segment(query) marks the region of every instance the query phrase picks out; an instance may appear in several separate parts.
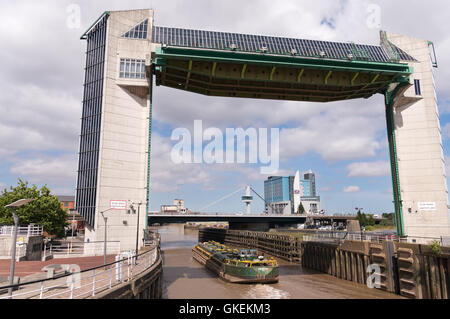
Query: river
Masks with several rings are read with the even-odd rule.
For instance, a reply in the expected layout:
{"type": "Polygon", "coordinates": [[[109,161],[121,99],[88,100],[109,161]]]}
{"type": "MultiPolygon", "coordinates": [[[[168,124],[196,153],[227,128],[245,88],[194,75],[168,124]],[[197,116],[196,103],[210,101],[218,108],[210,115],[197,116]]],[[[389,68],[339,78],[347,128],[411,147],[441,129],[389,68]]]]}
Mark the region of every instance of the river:
{"type": "Polygon", "coordinates": [[[302,268],[300,265],[278,260],[280,265],[280,272],[279,283],[267,285],[243,285],[227,283],[192,259],[192,247],[198,243],[198,230],[184,229],[184,224],[174,224],[157,227],[152,227],[152,231],[160,232],[161,238],[161,248],[163,252],[163,298],[168,299],[375,299],[400,298],[399,296],[374,289],[370,289],[365,286],[336,278],[329,275],[302,268]]]}

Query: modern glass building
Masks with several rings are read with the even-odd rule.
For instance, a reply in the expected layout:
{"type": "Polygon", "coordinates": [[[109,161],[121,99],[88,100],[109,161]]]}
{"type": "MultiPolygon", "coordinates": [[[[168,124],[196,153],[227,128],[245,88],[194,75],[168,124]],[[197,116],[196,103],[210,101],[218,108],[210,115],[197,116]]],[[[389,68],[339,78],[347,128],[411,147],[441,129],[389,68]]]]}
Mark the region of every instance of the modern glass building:
{"type": "Polygon", "coordinates": [[[295,187],[294,182],[296,177],[292,176],[285,177],[277,176],[278,177],[273,176],[268,178],[265,182],[265,190],[266,212],[277,214],[295,214],[298,208],[294,204],[294,189],[300,189],[301,199],[302,204],[304,207],[306,212],[314,213],[320,211],[320,197],[317,196],[316,188],[315,175],[312,171],[310,171],[304,175],[304,179],[299,181],[299,187],[295,187]]]}

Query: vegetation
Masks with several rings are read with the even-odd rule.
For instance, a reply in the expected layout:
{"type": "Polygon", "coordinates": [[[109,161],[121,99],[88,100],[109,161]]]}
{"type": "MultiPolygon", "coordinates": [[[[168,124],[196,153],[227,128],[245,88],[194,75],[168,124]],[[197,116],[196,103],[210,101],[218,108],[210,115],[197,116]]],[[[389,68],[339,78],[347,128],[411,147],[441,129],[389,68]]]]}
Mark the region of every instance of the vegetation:
{"type": "Polygon", "coordinates": [[[305,210],[303,205],[301,202],[298,208],[298,213],[302,215],[305,214],[305,210]]]}
{"type": "Polygon", "coordinates": [[[380,225],[385,226],[395,226],[395,213],[388,213],[390,214],[385,213],[382,215],[383,219],[380,224],[380,225]]]}
{"type": "Polygon", "coordinates": [[[367,226],[375,226],[375,221],[373,217],[373,215],[367,215],[358,210],[357,216],[357,220],[359,221],[361,227],[366,227],[367,230],[367,226]]]}
{"type": "Polygon", "coordinates": [[[440,242],[437,241],[433,241],[430,246],[431,249],[433,254],[436,255],[440,255],[441,253],[441,251],[440,242]]]}
{"type": "Polygon", "coordinates": [[[19,224],[24,226],[33,223],[42,226],[49,235],[55,235],[59,238],[65,237],[65,232],[67,213],[62,207],[56,196],[52,195],[49,189],[45,185],[39,190],[35,184],[29,187],[28,183],[19,179],[18,183],[16,187],[10,187],[10,190],[5,189],[0,195],[0,225],[13,225],[14,223],[11,209],[4,207],[20,199],[34,199],[34,201],[24,206],[17,208],[15,211],[19,218],[19,224]]]}

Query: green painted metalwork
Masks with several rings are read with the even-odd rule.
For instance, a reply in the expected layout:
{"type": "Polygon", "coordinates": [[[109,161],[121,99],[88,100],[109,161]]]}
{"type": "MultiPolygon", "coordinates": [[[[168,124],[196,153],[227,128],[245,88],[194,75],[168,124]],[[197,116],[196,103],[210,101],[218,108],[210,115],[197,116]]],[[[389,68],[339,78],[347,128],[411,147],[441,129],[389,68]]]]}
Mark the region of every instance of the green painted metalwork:
{"type": "Polygon", "coordinates": [[[404,82],[413,71],[407,64],[350,60],[346,61],[309,58],[293,56],[285,56],[202,49],[181,47],[164,47],[157,48],[154,58],[156,68],[157,84],[211,96],[270,99],[300,101],[327,102],[357,98],[367,98],[377,93],[383,93],[391,82],[404,82]],[[191,66],[192,60],[197,66],[191,66]],[[351,90],[345,89],[351,86],[351,90]]]}
{"type": "Polygon", "coordinates": [[[359,49],[357,47],[355,43],[351,43],[352,47],[352,52],[355,59],[363,61],[369,61],[371,60],[371,56],[370,54],[367,50],[359,49]]]}
{"type": "Polygon", "coordinates": [[[397,232],[400,237],[404,235],[402,204],[395,134],[394,111],[394,98],[405,85],[410,85],[409,76],[415,71],[408,64],[394,62],[398,55],[392,47],[393,62],[379,62],[365,61],[363,52],[357,52],[356,58],[351,60],[331,60],[324,58],[310,58],[295,56],[279,56],[267,54],[261,54],[178,47],[164,47],[156,49],[155,64],[160,76],[164,76],[165,85],[182,89],[176,85],[186,77],[186,72],[199,76],[190,80],[190,88],[192,92],[216,96],[234,96],[254,98],[260,98],[265,95],[270,95],[262,98],[287,99],[293,99],[295,94],[298,101],[303,95],[310,100],[324,102],[335,100],[366,97],[379,93],[384,93],[386,100],[386,114],[390,153],[397,232]],[[246,76],[246,71],[254,68],[268,68],[267,77],[246,76]],[[238,68],[235,75],[217,71],[219,64],[238,68]],[[278,70],[293,73],[293,78],[283,82],[278,75],[278,70]],[[184,61],[193,61],[203,63],[199,69],[192,69],[186,66],[184,61]],[[343,72],[347,77],[347,83],[340,83],[339,76],[343,72]],[[390,92],[388,88],[391,83],[398,83],[397,87],[390,92]],[[282,87],[282,82],[297,87],[282,87]],[[318,77],[315,82],[311,78],[311,74],[318,77]],[[306,70],[309,76],[303,81],[306,70]],[[318,87],[321,79],[322,87],[318,87]],[[202,67],[208,70],[206,74],[202,67]],[[337,74],[338,78],[331,79],[337,74]],[[284,93],[277,93],[280,89],[284,93]],[[208,80],[201,78],[206,76],[208,80]]]}
{"type": "Polygon", "coordinates": [[[165,66],[164,59],[173,59],[222,62],[242,64],[255,64],[267,66],[291,67],[300,69],[331,70],[335,71],[387,73],[407,76],[414,72],[407,64],[399,63],[387,63],[364,61],[344,61],[321,59],[307,58],[291,56],[278,56],[262,54],[257,54],[228,51],[208,50],[174,47],[156,48],[156,58],[155,62],[157,66],[165,66]]]}
{"type": "Polygon", "coordinates": [[[386,111],[387,128],[388,134],[388,138],[390,153],[390,157],[392,177],[393,189],[395,212],[395,218],[397,231],[397,235],[402,238],[405,234],[404,230],[402,201],[400,183],[397,150],[395,132],[394,109],[394,100],[400,89],[409,84],[410,83],[399,83],[395,89],[390,92],[386,91],[385,95],[386,111]]]}
{"type": "Polygon", "coordinates": [[[387,48],[393,62],[394,61],[399,61],[401,60],[400,56],[396,50],[394,48],[392,44],[388,39],[386,31],[381,31],[381,40],[386,48],[387,48]]]}
{"type": "MultiPolygon", "coordinates": [[[[149,130],[148,135],[149,133],[148,148],[148,157],[147,180],[147,192],[146,196],[147,202],[146,208],[145,229],[146,231],[143,233],[147,235],[148,223],[148,218],[150,206],[150,170],[151,150],[151,146],[152,124],[152,116],[153,94],[153,72],[150,72],[149,95],[149,130]]],[[[151,64],[150,69],[152,69],[152,65],[151,64]]]]}
{"type": "Polygon", "coordinates": [[[87,39],[87,35],[92,28],[106,15],[110,15],[110,11],[105,11],[90,27],[86,30],[80,38],[81,40],[85,40],[87,39]]]}

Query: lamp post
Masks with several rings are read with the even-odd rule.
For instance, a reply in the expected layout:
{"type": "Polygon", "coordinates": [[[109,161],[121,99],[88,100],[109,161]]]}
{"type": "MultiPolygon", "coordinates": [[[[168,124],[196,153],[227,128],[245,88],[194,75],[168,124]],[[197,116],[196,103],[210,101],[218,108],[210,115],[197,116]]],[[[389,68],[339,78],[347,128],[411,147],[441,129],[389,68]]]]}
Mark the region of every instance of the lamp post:
{"type": "Polygon", "coordinates": [[[132,202],[131,205],[131,209],[135,214],[135,210],[133,205],[137,205],[138,209],[137,216],[137,221],[136,238],[136,256],[138,255],[139,243],[139,228],[140,210],[140,206],[144,204],[143,202],[136,203],[132,202]]]}
{"type": "MultiPolygon", "coordinates": [[[[16,256],[17,233],[19,218],[15,213],[15,209],[24,205],[34,200],[35,199],[22,199],[10,204],[5,206],[5,208],[11,208],[14,221],[14,226],[13,241],[11,249],[11,254],[10,277],[9,284],[10,286],[14,285],[15,260],[16,256]]],[[[12,298],[12,294],[13,288],[11,287],[9,288],[8,289],[8,297],[12,298]]]]}
{"type": "MultiPolygon", "coordinates": [[[[107,223],[108,217],[105,217],[104,214],[105,213],[113,209],[111,209],[111,208],[109,209],[102,212],[101,211],[102,218],[103,216],[105,226],[104,235],[104,266],[105,264],[106,265],[107,249],[107,223]]],[[[106,266],[105,266],[105,270],[106,270],[106,266]]]]}

